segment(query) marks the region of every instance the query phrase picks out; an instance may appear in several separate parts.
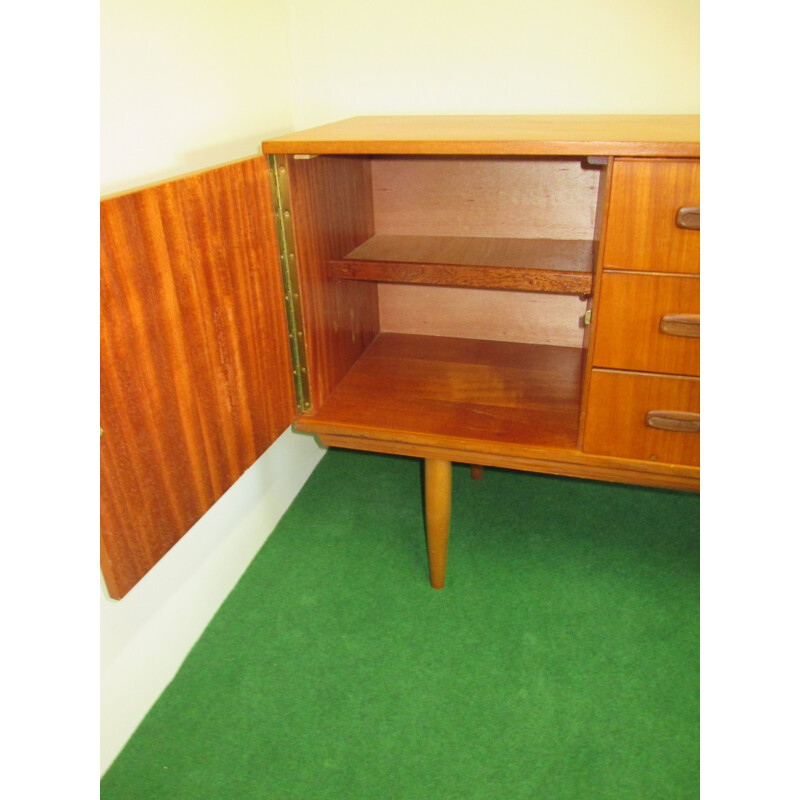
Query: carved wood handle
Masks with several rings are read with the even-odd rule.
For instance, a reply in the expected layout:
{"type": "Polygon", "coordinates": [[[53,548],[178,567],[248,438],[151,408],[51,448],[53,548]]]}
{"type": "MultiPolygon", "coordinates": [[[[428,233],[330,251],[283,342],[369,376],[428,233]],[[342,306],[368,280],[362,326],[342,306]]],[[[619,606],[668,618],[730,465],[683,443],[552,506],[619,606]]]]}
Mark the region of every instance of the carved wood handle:
{"type": "Polygon", "coordinates": [[[659,331],[664,334],[688,338],[700,338],[700,314],[667,314],[661,318],[659,326],[659,331]]]}
{"type": "Polygon", "coordinates": [[[648,411],[645,418],[645,424],[649,427],[660,430],[685,433],[700,433],[700,416],[698,413],[663,410],[648,411]]]}
{"type": "Polygon", "coordinates": [[[679,228],[691,230],[700,230],[700,206],[693,207],[682,207],[678,209],[676,216],[675,223],[679,228]]]}

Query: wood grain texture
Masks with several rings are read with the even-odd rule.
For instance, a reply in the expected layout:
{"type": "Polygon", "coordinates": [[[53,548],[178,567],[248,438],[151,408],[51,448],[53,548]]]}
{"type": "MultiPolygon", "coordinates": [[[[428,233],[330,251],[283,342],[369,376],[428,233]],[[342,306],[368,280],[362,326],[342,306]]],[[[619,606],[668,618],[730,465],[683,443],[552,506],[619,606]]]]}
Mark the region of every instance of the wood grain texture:
{"type": "Polygon", "coordinates": [[[330,276],[345,279],[435,285],[461,286],[572,294],[590,294],[592,286],[593,242],[576,240],[456,237],[400,236],[381,234],[374,236],[341,259],[330,261],[330,276]]]}
{"type": "Polygon", "coordinates": [[[661,333],[661,319],[670,314],[700,314],[700,278],[646,274],[615,273],[605,270],[602,278],[603,290],[594,321],[597,327],[593,366],[695,376],[699,376],[700,364],[700,339],[661,333]]]}
{"type": "Polygon", "coordinates": [[[648,412],[655,410],[700,413],[700,379],[640,373],[607,371],[595,369],[592,374],[583,448],[589,453],[692,466],[699,466],[700,452],[700,438],[698,433],[681,433],[656,429],[648,426],[646,420],[648,412]]]}
{"type": "Polygon", "coordinates": [[[583,342],[583,319],[587,302],[579,296],[466,288],[391,284],[382,284],[378,287],[381,331],[388,332],[551,345],[569,347],[581,347],[583,342]]]}
{"type": "Polygon", "coordinates": [[[375,158],[372,163],[375,222],[377,234],[593,240],[601,168],[586,169],[578,159],[416,158],[375,158]]]}
{"type": "Polygon", "coordinates": [[[387,430],[405,436],[416,434],[427,438],[428,444],[464,440],[575,448],[577,437],[581,359],[580,349],[381,333],[315,415],[303,415],[297,425],[299,430],[350,433],[355,430],[368,434],[387,430]]]}
{"type": "Polygon", "coordinates": [[[604,267],[610,269],[698,274],[700,270],[700,231],[681,229],[676,224],[676,214],[682,206],[700,206],[700,168],[698,160],[643,160],[639,161],[616,159],[613,164],[611,195],[608,217],[607,237],[603,259],[604,267]]]}
{"type": "Polygon", "coordinates": [[[700,126],[698,116],[678,115],[515,115],[511,116],[394,116],[356,117],[279,137],[262,143],[264,153],[330,153],[351,154],[364,153],[470,155],[605,155],[699,157],[700,126]]]}
{"type": "Polygon", "coordinates": [[[340,258],[373,235],[371,177],[368,159],[357,158],[317,158],[308,160],[289,160],[289,168],[299,287],[302,302],[312,410],[321,404],[377,334],[379,327],[377,288],[374,284],[336,280],[328,275],[329,260],[340,258]]]}
{"type": "Polygon", "coordinates": [[[451,514],[452,484],[452,463],[448,460],[426,459],[424,470],[426,530],[430,580],[433,589],[442,589],[445,583],[447,552],[451,514]]]}
{"type": "Polygon", "coordinates": [[[288,343],[265,158],[259,157],[101,201],[101,327],[101,564],[110,596],[123,597],[287,427],[295,416],[288,343]]]}
{"type": "Polygon", "coordinates": [[[319,432],[319,439],[326,446],[391,454],[419,458],[437,458],[468,464],[480,461],[486,466],[597,480],[692,491],[699,491],[700,478],[699,468],[675,464],[668,464],[606,456],[595,456],[575,450],[560,448],[542,448],[519,445],[488,446],[481,443],[480,449],[470,449],[468,441],[457,446],[451,443],[430,445],[420,441],[399,440],[390,432],[384,432],[380,438],[357,432],[349,434],[319,432]]]}

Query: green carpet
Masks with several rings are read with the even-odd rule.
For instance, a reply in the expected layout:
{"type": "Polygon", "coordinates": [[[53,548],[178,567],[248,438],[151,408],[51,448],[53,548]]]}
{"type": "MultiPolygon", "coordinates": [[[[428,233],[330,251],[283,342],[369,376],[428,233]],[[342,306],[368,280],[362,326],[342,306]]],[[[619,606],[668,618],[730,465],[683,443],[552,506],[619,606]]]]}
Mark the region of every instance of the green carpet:
{"type": "Polygon", "coordinates": [[[330,450],[101,783],[103,800],[366,800],[470,800],[563,800],[686,800],[699,795],[699,497],[694,494],[487,469],[481,482],[471,481],[467,466],[454,466],[452,523],[446,589],[429,589],[423,526],[420,461],[330,450]]]}

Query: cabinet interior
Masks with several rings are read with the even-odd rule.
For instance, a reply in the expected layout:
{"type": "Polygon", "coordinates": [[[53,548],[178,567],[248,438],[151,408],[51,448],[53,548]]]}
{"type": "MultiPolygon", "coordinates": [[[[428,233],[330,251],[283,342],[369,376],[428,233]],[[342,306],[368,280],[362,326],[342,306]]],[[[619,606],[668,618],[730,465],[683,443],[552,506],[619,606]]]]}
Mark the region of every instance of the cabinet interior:
{"type": "Polygon", "coordinates": [[[309,159],[285,159],[290,175],[299,282],[312,407],[300,422],[304,429],[334,432],[388,429],[431,442],[467,440],[548,447],[577,447],[586,337],[583,319],[591,293],[599,235],[605,168],[579,158],[411,157],[322,156],[309,159]]]}

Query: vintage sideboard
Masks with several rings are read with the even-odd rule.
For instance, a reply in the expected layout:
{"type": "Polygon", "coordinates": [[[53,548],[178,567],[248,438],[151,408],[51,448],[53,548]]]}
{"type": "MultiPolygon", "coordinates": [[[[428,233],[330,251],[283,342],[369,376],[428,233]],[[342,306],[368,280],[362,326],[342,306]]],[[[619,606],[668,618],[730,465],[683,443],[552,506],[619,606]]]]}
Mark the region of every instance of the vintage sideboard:
{"type": "Polygon", "coordinates": [[[101,565],[111,597],[122,597],[290,423],[331,446],[424,458],[426,525],[431,584],[443,587],[450,516],[451,462],[504,468],[699,491],[699,118],[691,116],[584,116],[440,117],[360,117],[264,141],[260,156],[101,200],[101,565]]]}

